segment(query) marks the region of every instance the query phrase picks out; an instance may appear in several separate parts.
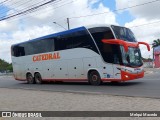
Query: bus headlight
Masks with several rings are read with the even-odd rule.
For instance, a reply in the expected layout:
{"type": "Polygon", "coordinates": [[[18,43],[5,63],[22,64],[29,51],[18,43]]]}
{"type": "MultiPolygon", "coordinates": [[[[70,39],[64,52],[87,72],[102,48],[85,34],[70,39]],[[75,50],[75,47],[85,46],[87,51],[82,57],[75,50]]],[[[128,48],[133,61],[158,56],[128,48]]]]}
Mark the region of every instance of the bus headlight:
{"type": "Polygon", "coordinates": [[[129,76],[127,75],[124,76],[127,78],[129,78],[129,76]]]}

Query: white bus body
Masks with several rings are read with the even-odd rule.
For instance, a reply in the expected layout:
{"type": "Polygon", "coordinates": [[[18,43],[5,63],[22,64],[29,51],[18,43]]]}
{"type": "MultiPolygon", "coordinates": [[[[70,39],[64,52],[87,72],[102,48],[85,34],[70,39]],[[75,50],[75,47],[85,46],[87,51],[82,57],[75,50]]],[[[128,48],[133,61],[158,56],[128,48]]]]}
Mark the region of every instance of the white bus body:
{"type": "MultiPolygon", "coordinates": [[[[101,43],[102,42],[98,35],[103,36],[99,33],[104,30],[107,37],[101,38],[104,39],[120,39],[116,37],[116,32],[114,26],[110,25],[96,25],[98,26],[82,27],[78,28],[59,33],[54,34],[46,36],[25,42],[13,45],[11,49],[12,53],[12,60],[14,75],[15,79],[23,81],[27,80],[29,84],[30,83],[41,83],[44,81],[85,81],[89,82],[94,85],[98,85],[102,82],[107,81],[125,81],[143,77],[144,76],[143,63],[141,63],[141,56],[138,47],[131,47],[130,51],[125,53],[123,45],[117,45],[101,43]],[[129,65],[129,61],[127,64],[127,58],[124,58],[125,54],[131,55],[130,60],[134,57],[132,53],[132,48],[135,48],[137,53],[135,58],[139,63],[137,64],[129,65]],[[100,40],[96,43],[96,37],[99,38],[100,40]],[[99,47],[102,45],[103,49],[99,47]],[[137,56],[140,58],[136,58],[137,56]]],[[[124,40],[128,43],[133,44],[137,44],[137,41],[128,41],[124,40]]],[[[123,28],[124,27],[120,27],[116,29],[123,28]]]]}

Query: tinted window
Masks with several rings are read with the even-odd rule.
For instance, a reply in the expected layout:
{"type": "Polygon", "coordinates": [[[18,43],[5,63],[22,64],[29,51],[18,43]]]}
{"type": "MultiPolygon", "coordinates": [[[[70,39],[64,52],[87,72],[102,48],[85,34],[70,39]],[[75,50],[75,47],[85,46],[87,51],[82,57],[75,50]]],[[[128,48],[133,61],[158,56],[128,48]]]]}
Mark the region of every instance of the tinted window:
{"type": "Polygon", "coordinates": [[[94,39],[99,49],[103,46],[102,39],[114,39],[114,37],[110,28],[106,27],[96,27],[98,28],[93,28],[89,29],[89,31],[94,39]]]}
{"type": "Polygon", "coordinates": [[[93,37],[101,53],[103,60],[108,63],[121,64],[122,64],[122,60],[120,47],[119,45],[107,44],[102,42],[102,39],[114,39],[114,37],[112,32],[110,28],[106,27],[99,27],[97,28],[93,28],[89,29],[89,30],[93,37]]]}
{"type": "Polygon", "coordinates": [[[110,28],[106,27],[96,27],[98,28],[93,28],[89,29],[89,31],[92,35],[95,40],[95,41],[99,41],[99,42],[103,39],[114,39],[114,37],[112,32],[110,28]]]}
{"type": "Polygon", "coordinates": [[[28,43],[27,47],[28,45],[28,54],[33,54],[44,53],[54,51],[54,40],[52,39],[44,39],[46,40],[41,40],[30,43],[28,43]]]}
{"type": "Polygon", "coordinates": [[[109,44],[105,44],[107,43],[103,44],[101,48],[100,49],[102,56],[105,62],[110,63],[119,64],[123,65],[121,52],[120,47],[119,45],[109,44]]]}
{"type": "Polygon", "coordinates": [[[93,41],[91,37],[87,31],[85,30],[81,30],[83,31],[77,31],[72,33],[57,37],[56,39],[55,37],[55,50],[63,50],[67,49],[80,48],[87,48],[92,50],[96,52],[97,52],[97,50],[93,41]]]}
{"type": "Polygon", "coordinates": [[[12,49],[12,55],[17,57],[22,56],[36,54],[49,52],[54,51],[54,40],[52,39],[44,39],[42,40],[33,41],[25,43],[24,43],[17,45],[13,46],[12,49]]]}
{"type": "Polygon", "coordinates": [[[126,41],[132,42],[136,42],[137,41],[133,33],[130,29],[123,27],[116,26],[112,26],[113,29],[117,39],[120,39],[126,41]]]}
{"type": "Polygon", "coordinates": [[[20,56],[24,56],[25,54],[25,50],[23,46],[17,45],[13,47],[12,48],[12,56],[19,57],[20,56]]]}

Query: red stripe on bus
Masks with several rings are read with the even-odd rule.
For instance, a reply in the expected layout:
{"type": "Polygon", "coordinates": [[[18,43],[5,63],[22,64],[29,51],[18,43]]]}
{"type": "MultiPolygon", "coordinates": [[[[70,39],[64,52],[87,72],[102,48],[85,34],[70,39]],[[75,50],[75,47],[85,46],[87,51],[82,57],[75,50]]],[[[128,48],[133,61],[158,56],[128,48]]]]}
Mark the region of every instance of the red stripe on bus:
{"type": "Polygon", "coordinates": [[[87,79],[43,79],[43,81],[87,81],[87,79]]]}
{"type": "MultiPolygon", "coordinates": [[[[89,81],[86,79],[41,79],[44,81],[89,81]]],[[[26,81],[26,79],[15,78],[16,80],[21,81],[26,81]]]]}
{"type": "Polygon", "coordinates": [[[103,78],[102,80],[103,82],[108,81],[123,81],[121,79],[109,78],[103,78]]]}
{"type": "Polygon", "coordinates": [[[137,73],[133,74],[135,73],[130,73],[125,71],[121,71],[121,77],[123,81],[134,80],[134,79],[143,78],[144,76],[144,71],[141,72],[136,74],[137,73]]]}

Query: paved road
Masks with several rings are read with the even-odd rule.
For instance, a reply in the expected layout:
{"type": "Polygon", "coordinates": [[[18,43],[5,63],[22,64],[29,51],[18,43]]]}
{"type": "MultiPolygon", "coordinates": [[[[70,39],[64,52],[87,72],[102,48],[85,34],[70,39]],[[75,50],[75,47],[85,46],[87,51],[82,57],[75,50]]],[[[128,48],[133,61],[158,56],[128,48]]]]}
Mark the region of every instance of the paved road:
{"type": "Polygon", "coordinates": [[[146,75],[143,79],[140,79],[123,83],[116,84],[106,83],[100,86],[92,86],[86,83],[56,83],[39,85],[35,84],[27,84],[24,82],[17,81],[12,78],[14,77],[4,77],[0,76],[0,88],[6,88],[23,89],[40,90],[58,92],[69,92],[88,93],[105,94],[109,95],[136,96],[143,97],[160,98],[160,70],[156,70],[151,73],[146,75]]]}

